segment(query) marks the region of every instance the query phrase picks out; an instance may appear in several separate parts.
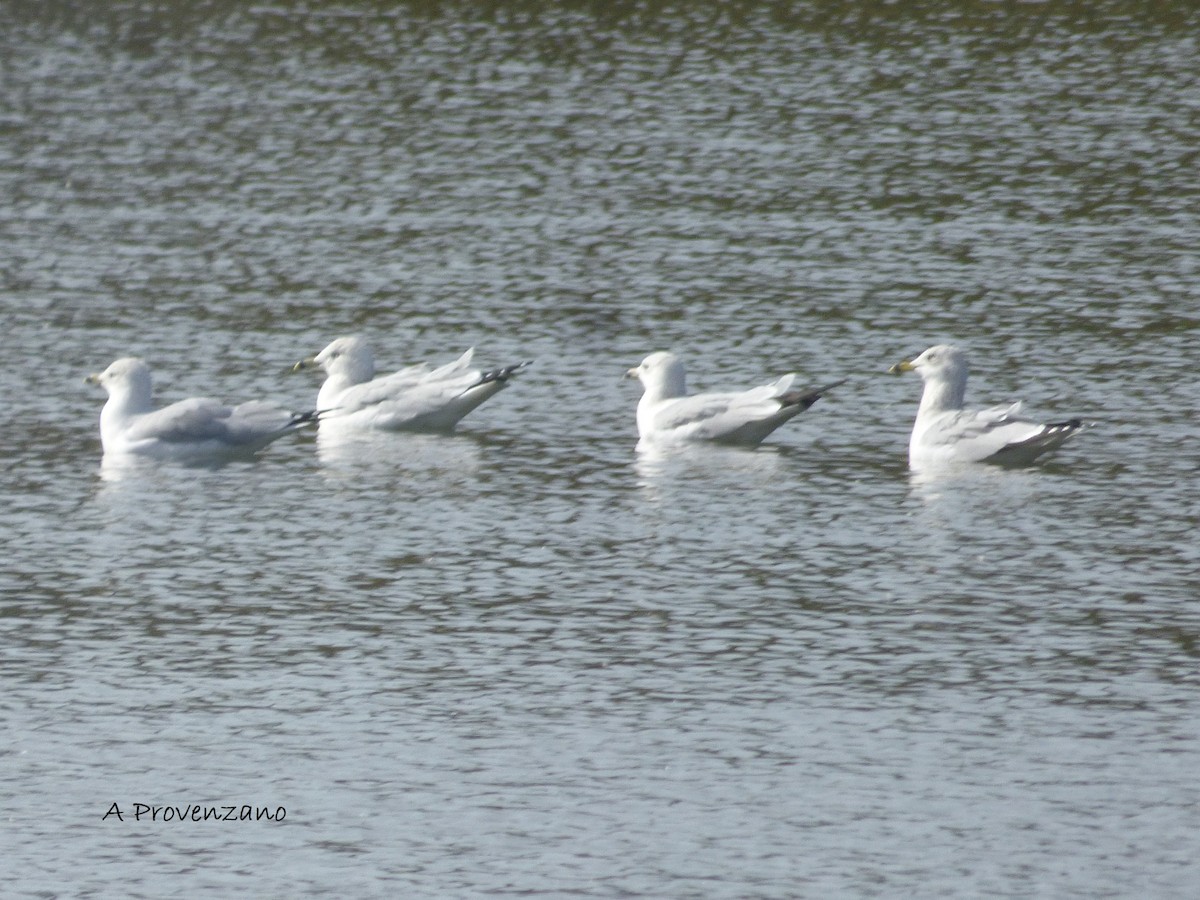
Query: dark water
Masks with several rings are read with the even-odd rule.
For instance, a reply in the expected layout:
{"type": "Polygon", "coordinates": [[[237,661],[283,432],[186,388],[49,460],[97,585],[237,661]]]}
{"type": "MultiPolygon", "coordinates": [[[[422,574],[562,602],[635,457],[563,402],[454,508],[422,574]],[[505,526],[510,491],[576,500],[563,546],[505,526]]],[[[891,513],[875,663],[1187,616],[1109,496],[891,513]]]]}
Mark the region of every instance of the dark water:
{"type": "Polygon", "coordinates": [[[1071,15],[1044,4],[806,5],[347,4],[6,4],[0,11],[0,385],[7,402],[4,430],[0,852],[11,895],[663,896],[1194,896],[1200,883],[1200,575],[1197,425],[1200,92],[1196,16],[1103,2],[1071,15]],[[448,437],[395,437],[337,450],[306,436],[224,469],[100,471],[97,394],[81,378],[123,354],[146,356],[165,402],[196,394],[311,405],[317,386],[289,365],[352,330],[369,336],[383,365],[450,359],[472,344],[485,365],[534,358],[536,366],[448,437]],[[890,363],[947,339],[971,349],[976,403],[1025,399],[1031,412],[1098,423],[1040,469],[916,480],[904,460],[919,384],[882,374],[890,363]],[[653,459],[634,454],[636,389],[618,377],[650,350],[683,354],[695,389],[749,386],[794,369],[812,381],[851,380],[752,452],[717,450],[653,459]],[[284,822],[134,821],[137,805],[286,808],[284,822]]]}

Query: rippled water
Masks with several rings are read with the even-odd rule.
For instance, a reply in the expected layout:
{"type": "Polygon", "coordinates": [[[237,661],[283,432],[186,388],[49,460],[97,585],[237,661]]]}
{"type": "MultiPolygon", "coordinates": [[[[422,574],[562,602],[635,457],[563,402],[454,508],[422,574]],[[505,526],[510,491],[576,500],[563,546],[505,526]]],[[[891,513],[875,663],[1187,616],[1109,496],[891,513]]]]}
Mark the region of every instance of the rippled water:
{"type": "Polygon", "coordinates": [[[0,848],[13,895],[670,896],[992,895],[1193,897],[1200,880],[1200,627],[1196,425],[1200,105],[1195,18],[1103,2],[1074,19],[1043,5],[961,4],[929,14],[898,4],[733,7],[522,3],[493,8],[428,4],[15,4],[0,9],[0,323],[4,428],[0,848]],[[450,438],[406,436],[332,449],[308,435],[226,468],[100,470],[98,396],[81,378],[123,354],[146,356],[164,402],[200,393],[311,405],[318,385],[289,366],[350,330],[370,336],[383,365],[448,359],[473,344],[482,363],[537,362],[450,438]],[[919,384],[883,374],[889,364],[944,339],[970,347],[976,403],[1024,398],[1032,411],[1098,423],[1041,468],[917,480],[904,463],[919,384]],[[851,379],[755,451],[718,450],[639,458],[627,366],[663,347],[683,354],[696,390],[749,385],[794,369],[813,381],[851,379]],[[136,804],[285,807],[284,822],[134,821],[136,804]]]}

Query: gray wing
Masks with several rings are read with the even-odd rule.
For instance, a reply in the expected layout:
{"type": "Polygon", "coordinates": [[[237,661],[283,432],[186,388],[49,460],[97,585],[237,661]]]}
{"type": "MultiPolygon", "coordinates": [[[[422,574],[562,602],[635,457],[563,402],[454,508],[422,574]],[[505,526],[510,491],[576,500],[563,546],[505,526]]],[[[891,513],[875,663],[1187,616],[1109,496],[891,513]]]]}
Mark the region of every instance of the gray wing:
{"type": "Polygon", "coordinates": [[[455,376],[444,377],[431,381],[423,381],[413,385],[395,395],[375,404],[369,414],[364,408],[363,415],[370,415],[372,424],[381,428],[396,428],[426,417],[436,418],[443,411],[449,412],[469,389],[480,383],[480,373],[468,370],[455,376]]]}
{"type": "Polygon", "coordinates": [[[1047,425],[1018,418],[1022,405],[1020,402],[1008,406],[998,406],[976,411],[961,411],[948,416],[927,432],[925,442],[930,446],[944,445],[953,448],[954,457],[964,461],[1004,460],[1009,457],[1026,456],[1025,451],[1033,451],[1030,458],[1055,446],[1080,427],[1079,421],[1047,425]]]}
{"type": "Polygon", "coordinates": [[[295,414],[265,401],[250,401],[233,408],[229,416],[221,420],[226,430],[224,439],[231,444],[240,445],[255,444],[265,439],[274,437],[284,432],[312,422],[315,418],[314,414],[295,414]]]}
{"type": "Polygon", "coordinates": [[[472,347],[450,364],[434,369],[425,364],[415,365],[346,389],[337,399],[339,414],[348,414],[377,405],[404,402],[407,396],[418,387],[435,384],[458,384],[464,380],[468,383],[458,390],[464,390],[480,374],[468,369],[474,352],[472,347]]]}
{"type": "Polygon", "coordinates": [[[794,375],[788,375],[771,384],[738,393],[708,393],[662,401],[654,411],[652,422],[656,432],[673,432],[682,436],[715,440],[744,428],[748,425],[775,417],[783,407],[781,399],[794,381],[794,375]]]}
{"type": "Polygon", "coordinates": [[[159,441],[170,444],[181,444],[214,441],[233,447],[253,445],[302,423],[303,419],[269,403],[254,401],[231,407],[209,398],[190,398],[138,417],[126,432],[127,439],[134,442],[159,441]]]}
{"type": "Polygon", "coordinates": [[[171,443],[223,439],[228,435],[227,421],[234,411],[231,407],[209,398],[190,398],[140,416],[127,428],[126,437],[132,441],[144,441],[157,440],[171,443]]]}

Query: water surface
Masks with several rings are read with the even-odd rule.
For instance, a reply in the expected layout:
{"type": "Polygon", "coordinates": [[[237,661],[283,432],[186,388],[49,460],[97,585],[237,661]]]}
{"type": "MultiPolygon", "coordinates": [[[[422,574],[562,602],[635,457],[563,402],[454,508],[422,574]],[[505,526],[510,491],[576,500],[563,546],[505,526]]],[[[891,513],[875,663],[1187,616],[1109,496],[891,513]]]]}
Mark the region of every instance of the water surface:
{"type": "Polygon", "coordinates": [[[671,896],[1194,896],[1200,876],[1196,445],[1199,88],[1195,20],[1113,1],[1076,18],[1038,5],[959,4],[924,14],[896,4],[765,6],[522,4],[503,8],[350,2],[338,5],[10,3],[0,14],[0,279],[4,566],[0,574],[4,727],[0,842],[12,895],[671,896]],[[512,386],[469,417],[456,437],[396,437],[337,448],[305,435],[224,469],[100,468],[97,394],[81,380],[122,354],[146,356],[164,402],[198,394],[311,405],[318,384],[289,367],[347,331],[368,335],[383,366],[452,358],[472,344],[484,365],[537,360],[512,386]],[[883,374],[890,363],[946,339],[968,346],[975,366],[967,398],[981,404],[1024,399],[1031,412],[1098,423],[1041,468],[917,479],[904,460],[919,384],[883,374]],[[636,388],[619,375],[656,348],[680,352],[695,390],[750,386],[795,369],[812,382],[851,379],[752,452],[716,449],[654,458],[634,453],[636,388]],[[134,822],[133,804],[285,807],[284,822],[134,822]]]}

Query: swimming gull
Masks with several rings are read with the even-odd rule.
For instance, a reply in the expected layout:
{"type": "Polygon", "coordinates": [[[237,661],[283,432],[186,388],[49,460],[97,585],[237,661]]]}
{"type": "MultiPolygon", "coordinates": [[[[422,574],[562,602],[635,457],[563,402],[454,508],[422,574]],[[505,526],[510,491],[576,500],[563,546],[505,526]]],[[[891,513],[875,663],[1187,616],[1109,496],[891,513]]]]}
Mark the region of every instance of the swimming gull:
{"type": "Polygon", "coordinates": [[[316,420],[316,412],[294,414],[264,401],[253,401],[232,407],[210,398],[189,398],[159,409],[154,408],[151,373],[146,363],[139,358],[127,357],[116,360],[103,371],[87,376],[86,381],[104,388],[109,395],[100,415],[101,440],[105,456],[128,454],[159,459],[196,462],[251,455],[278,438],[316,420]]]}
{"type": "Polygon", "coordinates": [[[684,365],[674,354],[660,351],[650,354],[639,365],[626,371],[626,377],[639,379],[645,389],[636,409],[641,448],[663,443],[709,442],[732,445],[755,446],[778,427],[816,402],[825,391],[844,383],[844,379],[821,387],[798,390],[792,388],[797,377],[794,373],[785,375],[772,383],[740,392],[687,394],[684,365]]]}
{"type": "Polygon", "coordinates": [[[916,371],[924,380],[924,390],[909,443],[909,461],[912,468],[959,462],[984,462],[1015,466],[1028,465],[1041,455],[1055,449],[1084,426],[1079,418],[1048,424],[1040,424],[1019,418],[1022,402],[976,410],[963,409],[968,370],[967,357],[961,349],[948,345],[938,345],[929,348],[914,359],[902,361],[888,369],[893,374],[916,371]]]}
{"type": "Polygon", "coordinates": [[[376,378],[373,352],[360,335],[336,338],[315,356],[297,362],[294,371],[320,367],[327,375],[318,393],[317,408],[321,414],[320,430],[341,433],[370,430],[447,432],[452,430],[463,417],[504,388],[511,377],[531,363],[525,362],[485,371],[471,368],[474,348],[469,349],[453,362],[436,368],[419,364],[376,378]]]}

